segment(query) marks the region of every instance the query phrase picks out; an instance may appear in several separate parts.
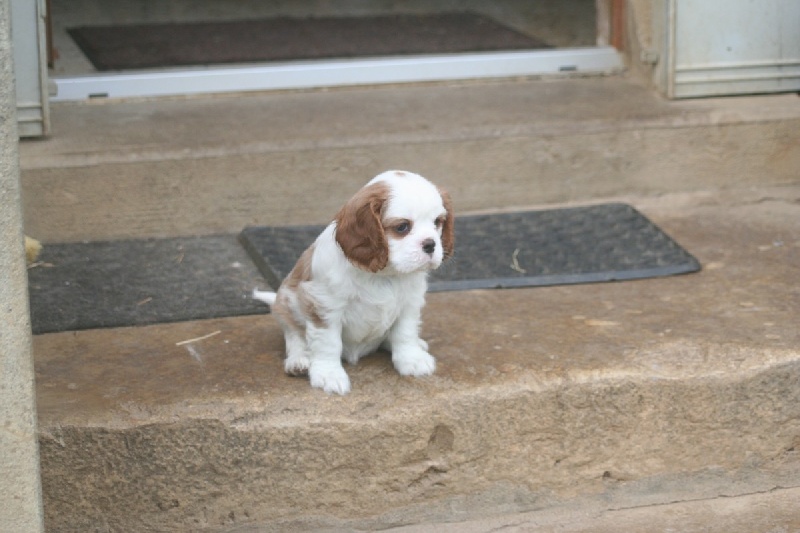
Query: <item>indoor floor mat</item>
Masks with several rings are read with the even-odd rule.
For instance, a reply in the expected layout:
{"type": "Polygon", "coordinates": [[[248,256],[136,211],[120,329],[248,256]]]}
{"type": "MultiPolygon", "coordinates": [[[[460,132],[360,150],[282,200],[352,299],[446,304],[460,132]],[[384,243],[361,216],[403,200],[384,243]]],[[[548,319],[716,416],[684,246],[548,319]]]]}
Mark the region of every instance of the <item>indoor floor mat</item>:
{"type": "MultiPolygon", "coordinates": [[[[649,220],[629,205],[615,203],[582,207],[455,217],[455,255],[430,275],[429,291],[437,291],[555,285],[637,279],[695,272],[701,268],[698,261],[649,220]]],[[[240,240],[270,285],[275,288],[288,273],[302,252],[322,230],[322,226],[295,226],[291,227],[248,227],[240,234],[240,240]]]]}
{"type": "Polygon", "coordinates": [[[300,18],[284,17],[252,20],[118,25],[114,26],[85,26],[68,29],[69,34],[96,68],[101,71],[216,64],[426,54],[550,48],[547,44],[481,15],[467,12],[426,14],[396,14],[350,17],[300,18]]]}

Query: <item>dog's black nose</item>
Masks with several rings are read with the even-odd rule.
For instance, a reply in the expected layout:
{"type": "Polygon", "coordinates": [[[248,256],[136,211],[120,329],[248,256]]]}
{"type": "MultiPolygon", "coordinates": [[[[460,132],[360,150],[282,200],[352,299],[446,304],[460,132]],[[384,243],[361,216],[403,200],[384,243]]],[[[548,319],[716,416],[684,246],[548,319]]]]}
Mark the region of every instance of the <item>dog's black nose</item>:
{"type": "Polygon", "coordinates": [[[429,238],[429,239],[424,240],[422,243],[422,248],[424,252],[430,255],[434,253],[436,246],[436,244],[434,240],[429,238]]]}

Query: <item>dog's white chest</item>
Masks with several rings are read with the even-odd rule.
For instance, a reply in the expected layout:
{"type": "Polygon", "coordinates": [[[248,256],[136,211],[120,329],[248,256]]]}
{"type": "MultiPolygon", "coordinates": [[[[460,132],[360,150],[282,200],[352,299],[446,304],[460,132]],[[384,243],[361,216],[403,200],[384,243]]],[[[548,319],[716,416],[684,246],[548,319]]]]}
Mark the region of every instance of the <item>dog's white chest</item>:
{"type": "Polygon", "coordinates": [[[402,309],[407,305],[406,295],[401,293],[397,287],[391,285],[375,290],[364,290],[349,302],[344,311],[342,323],[342,330],[343,341],[347,344],[358,344],[375,341],[380,342],[398,318],[402,309]]]}
{"type": "Polygon", "coordinates": [[[353,361],[375,350],[385,341],[390,330],[410,309],[418,309],[422,306],[426,285],[424,275],[417,279],[407,278],[401,283],[384,279],[384,283],[362,288],[357,295],[350,300],[344,311],[342,318],[342,338],[344,355],[346,359],[353,361]]]}

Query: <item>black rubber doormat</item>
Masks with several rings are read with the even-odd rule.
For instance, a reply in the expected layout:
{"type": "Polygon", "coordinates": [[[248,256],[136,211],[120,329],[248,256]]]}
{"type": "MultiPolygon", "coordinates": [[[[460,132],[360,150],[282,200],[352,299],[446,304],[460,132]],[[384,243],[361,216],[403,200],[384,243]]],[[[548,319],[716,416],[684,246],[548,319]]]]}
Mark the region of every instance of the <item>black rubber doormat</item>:
{"type": "Polygon", "coordinates": [[[263,279],[234,235],[221,236],[45,245],[37,265],[28,270],[32,325],[35,334],[61,331],[148,324],[249,314],[264,313],[266,307],[250,298],[253,287],[263,283],[263,279]]]}
{"type": "Polygon", "coordinates": [[[309,18],[274,18],[258,20],[76,27],[67,31],[96,69],[101,71],[199,65],[420,54],[434,54],[548,48],[547,44],[478,14],[460,13],[406,14],[355,17],[309,18]]]}
{"type": "MultiPolygon", "coordinates": [[[[455,224],[456,246],[455,256],[431,275],[429,291],[437,291],[555,285],[639,279],[695,272],[701,268],[697,260],[639,212],[625,204],[614,203],[584,207],[458,217],[455,224]]],[[[322,230],[322,226],[297,226],[293,227],[249,227],[242,231],[240,239],[269,284],[275,289],[288,273],[302,252],[322,230]]]]}

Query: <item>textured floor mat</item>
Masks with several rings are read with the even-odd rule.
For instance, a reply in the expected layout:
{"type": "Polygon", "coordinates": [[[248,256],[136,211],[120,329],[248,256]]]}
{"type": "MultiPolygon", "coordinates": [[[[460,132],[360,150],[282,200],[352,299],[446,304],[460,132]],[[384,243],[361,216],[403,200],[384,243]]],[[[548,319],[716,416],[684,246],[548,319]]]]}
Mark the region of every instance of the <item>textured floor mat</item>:
{"type": "Polygon", "coordinates": [[[37,265],[28,271],[33,333],[148,324],[267,312],[264,305],[249,298],[252,288],[263,283],[263,279],[234,236],[203,237],[45,245],[37,265]]]}
{"type": "MultiPolygon", "coordinates": [[[[637,279],[693,272],[701,269],[698,261],[635,209],[627,205],[617,203],[583,207],[460,217],[456,219],[456,251],[454,256],[430,276],[430,291],[555,285],[637,279]]],[[[241,233],[240,239],[269,284],[275,289],[290,270],[301,253],[323,229],[320,225],[294,227],[248,227],[241,233]]]]}
{"type": "Polygon", "coordinates": [[[480,15],[471,13],[438,13],[434,14],[404,14],[354,17],[304,18],[275,18],[258,20],[81,27],[69,29],[69,34],[98,70],[114,70],[212,64],[379,56],[413,54],[436,54],[460,52],[547,48],[546,44],[480,15]]]}
{"type": "MultiPolygon", "coordinates": [[[[267,309],[249,298],[252,288],[264,285],[264,278],[275,289],[297,259],[323,228],[319,226],[246,228],[239,236],[221,236],[45,245],[37,265],[28,271],[33,333],[138,325],[262,313],[267,309]]],[[[551,285],[635,279],[686,273],[700,269],[698,261],[634,209],[621,203],[587,207],[460,217],[456,219],[456,255],[431,275],[430,291],[551,285]]]]}

